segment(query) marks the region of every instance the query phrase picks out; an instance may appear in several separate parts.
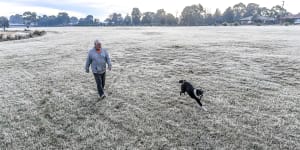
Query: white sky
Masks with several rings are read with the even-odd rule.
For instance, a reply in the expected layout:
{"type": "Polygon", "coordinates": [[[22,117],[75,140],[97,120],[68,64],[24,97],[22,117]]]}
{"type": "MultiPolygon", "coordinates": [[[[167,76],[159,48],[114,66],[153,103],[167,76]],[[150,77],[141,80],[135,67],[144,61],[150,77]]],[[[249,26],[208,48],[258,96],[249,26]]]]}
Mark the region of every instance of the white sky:
{"type": "MultiPolygon", "coordinates": [[[[21,14],[25,11],[32,11],[37,12],[39,16],[44,14],[49,15],[56,15],[60,12],[65,11],[71,16],[84,17],[89,14],[91,14],[96,18],[100,18],[100,20],[104,20],[108,15],[114,12],[122,13],[123,15],[130,14],[133,7],[138,7],[141,12],[151,11],[154,12],[158,9],[162,8],[169,13],[176,15],[177,11],[179,16],[184,7],[194,4],[202,4],[206,9],[212,13],[214,13],[216,8],[219,8],[222,12],[228,7],[241,2],[247,5],[249,3],[256,3],[263,7],[271,8],[273,6],[282,4],[282,0],[126,0],[128,1],[122,0],[62,0],[64,1],[44,0],[0,0],[0,16],[5,16],[9,17],[10,15],[18,13],[21,14]]],[[[300,12],[300,0],[285,0],[285,8],[290,12],[296,14],[300,12]]]]}

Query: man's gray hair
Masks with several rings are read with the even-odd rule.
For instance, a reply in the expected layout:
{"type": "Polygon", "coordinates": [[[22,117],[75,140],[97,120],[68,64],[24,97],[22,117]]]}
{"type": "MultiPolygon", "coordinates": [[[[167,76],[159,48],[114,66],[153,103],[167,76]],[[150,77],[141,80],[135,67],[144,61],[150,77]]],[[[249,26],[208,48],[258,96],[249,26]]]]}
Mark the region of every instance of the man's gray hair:
{"type": "Polygon", "coordinates": [[[97,44],[101,44],[100,40],[96,39],[94,42],[95,47],[96,45],[97,44]]]}

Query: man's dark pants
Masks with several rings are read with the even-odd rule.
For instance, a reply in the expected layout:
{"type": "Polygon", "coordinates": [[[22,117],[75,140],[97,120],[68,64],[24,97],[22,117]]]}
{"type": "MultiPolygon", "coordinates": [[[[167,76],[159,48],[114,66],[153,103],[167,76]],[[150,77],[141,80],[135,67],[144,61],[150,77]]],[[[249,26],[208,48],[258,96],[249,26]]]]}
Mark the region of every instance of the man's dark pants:
{"type": "Polygon", "coordinates": [[[99,95],[100,96],[102,96],[104,93],[103,88],[104,90],[105,82],[105,72],[101,74],[95,73],[94,74],[94,75],[96,82],[99,95]]]}

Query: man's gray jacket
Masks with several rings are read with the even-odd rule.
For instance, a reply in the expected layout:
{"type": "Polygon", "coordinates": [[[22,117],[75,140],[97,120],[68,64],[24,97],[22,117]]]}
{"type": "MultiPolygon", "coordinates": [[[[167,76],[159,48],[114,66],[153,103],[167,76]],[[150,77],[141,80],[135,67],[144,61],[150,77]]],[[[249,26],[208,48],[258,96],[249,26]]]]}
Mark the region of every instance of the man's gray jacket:
{"type": "Polygon", "coordinates": [[[97,53],[95,47],[88,52],[88,54],[85,67],[87,73],[88,71],[89,73],[89,68],[91,64],[92,71],[93,73],[97,73],[101,74],[105,72],[106,70],[106,63],[107,63],[109,68],[111,68],[112,67],[110,58],[108,53],[106,49],[102,48],[100,53],[97,53]]]}

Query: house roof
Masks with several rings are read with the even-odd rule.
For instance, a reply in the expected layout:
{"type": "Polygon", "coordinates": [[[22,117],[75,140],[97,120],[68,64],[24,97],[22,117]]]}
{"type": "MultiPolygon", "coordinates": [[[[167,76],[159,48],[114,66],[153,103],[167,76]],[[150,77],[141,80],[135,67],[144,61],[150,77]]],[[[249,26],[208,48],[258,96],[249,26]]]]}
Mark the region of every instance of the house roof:
{"type": "Polygon", "coordinates": [[[256,20],[271,21],[275,21],[275,18],[263,16],[258,16],[256,17],[251,16],[244,18],[240,19],[240,21],[249,21],[256,20]]]}
{"type": "Polygon", "coordinates": [[[248,16],[250,17],[246,17],[239,20],[241,21],[252,21],[253,16],[248,16]]]}
{"type": "Polygon", "coordinates": [[[295,15],[289,15],[281,18],[286,19],[300,19],[300,13],[295,15]]]}
{"type": "Polygon", "coordinates": [[[255,20],[259,20],[270,21],[275,21],[275,18],[263,16],[259,16],[255,18],[255,20]]]}

